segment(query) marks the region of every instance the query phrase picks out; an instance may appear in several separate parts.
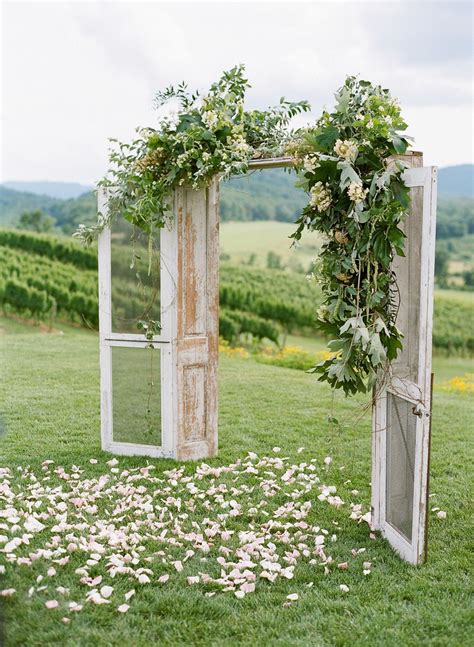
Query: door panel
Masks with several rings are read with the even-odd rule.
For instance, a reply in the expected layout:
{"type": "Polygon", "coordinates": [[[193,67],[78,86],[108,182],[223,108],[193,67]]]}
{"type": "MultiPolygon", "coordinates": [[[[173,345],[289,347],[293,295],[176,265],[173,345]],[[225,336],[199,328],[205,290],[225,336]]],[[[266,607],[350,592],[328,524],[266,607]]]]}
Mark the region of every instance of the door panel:
{"type": "Polygon", "coordinates": [[[431,348],[434,274],[434,256],[437,172],[435,167],[418,167],[406,170],[404,178],[411,189],[411,208],[405,224],[405,257],[396,257],[393,266],[398,286],[399,306],[397,324],[404,336],[404,350],[380,380],[375,390],[373,414],[372,503],[372,525],[379,529],[403,559],[415,564],[424,560],[427,503],[428,463],[431,405],[431,348]]]}
{"type": "MultiPolygon", "coordinates": [[[[172,397],[172,353],[171,349],[173,282],[165,262],[169,255],[170,239],[166,236],[164,254],[160,248],[162,234],[158,233],[151,246],[148,242],[148,237],[124,221],[107,226],[99,236],[99,313],[101,400],[101,427],[102,449],[123,455],[172,456],[172,411],[170,405],[172,397]],[[161,332],[149,342],[136,326],[139,319],[161,321],[161,332]],[[135,275],[140,272],[140,282],[135,275]]],[[[98,193],[98,211],[106,216],[110,191],[102,187],[98,193]]]]}

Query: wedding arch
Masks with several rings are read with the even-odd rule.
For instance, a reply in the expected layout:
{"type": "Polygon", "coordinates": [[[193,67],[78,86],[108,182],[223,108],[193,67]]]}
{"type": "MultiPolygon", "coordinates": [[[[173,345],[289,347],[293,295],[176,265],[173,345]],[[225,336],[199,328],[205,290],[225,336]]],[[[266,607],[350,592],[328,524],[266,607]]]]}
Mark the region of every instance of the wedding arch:
{"type": "Polygon", "coordinates": [[[243,110],[243,98],[247,84],[241,65],[223,76],[204,97],[188,93],[184,84],[159,94],[159,104],[178,97],[181,110],[163,118],[159,129],[145,129],[131,145],[121,144],[111,158],[116,167],[111,177],[98,188],[98,226],[78,231],[85,242],[99,236],[99,298],[102,449],[120,454],[195,459],[216,456],[218,444],[219,234],[219,183],[222,177],[253,170],[288,167],[297,171],[299,185],[308,192],[310,200],[297,223],[296,241],[305,229],[324,233],[326,240],[318,268],[325,298],[316,315],[319,329],[330,337],[333,357],[314,368],[320,379],[349,394],[360,391],[373,393],[372,522],[407,561],[422,562],[425,552],[431,407],[431,356],[436,198],[436,167],[424,167],[421,153],[409,152],[399,107],[387,90],[350,77],[336,95],[336,111],[324,113],[314,126],[292,131],[287,127],[292,116],[308,108],[307,102],[291,103],[282,99],[279,106],[265,112],[243,110]],[[121,288],[113,283],[121,251],[114,252],[114,243],[131,233],[133,257],[127,268],[138,276],[138,288],[148,295],[145,317],[131,296],[126,317],[114,305],[121,288]],[[148,429],[131,441],[123,431],[145,423],[148,429]],[[136,266],[145,263],[148,271],[140,273],[136,266]]]}

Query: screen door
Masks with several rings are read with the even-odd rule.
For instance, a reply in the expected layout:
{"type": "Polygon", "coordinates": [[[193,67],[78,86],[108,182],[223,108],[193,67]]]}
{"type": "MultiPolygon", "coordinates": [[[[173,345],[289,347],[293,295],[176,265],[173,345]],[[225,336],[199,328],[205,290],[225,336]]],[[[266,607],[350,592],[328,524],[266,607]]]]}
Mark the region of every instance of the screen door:
{"type": "MultiPolygon", "coordinates": [[[[99,236],[99,308],[101,387],[101,427],[102,449],[119,454],[157,456],[171,456],[172,444],[169,435],[171,409],[166,404],[171,402],[171,344],[169,306],[169,296],[172,291],[171,278],[165,262],[166,250],[160,249],[170,238],[158,232],[151,241],[146,234],[120,218],[115,220],[99,236]],[[149,340],[139,322],[158,321],[156,334],[149,340]]],[[[99,191],[99,211],[106,214],[109,194],[106,188],[99,191]]]]}
{"type": "Polygon", "coordinates": [[[379,529],[402,558],[414,564],[422,562],[426,555],[426,531],[428,500],[428,480],[431,409],[431,365],[436,199],[436,167],[413,166],[404,173],[405,181],[410,188],[411,206],[404,227],[407,238],[405,244],[405,257],[396,257],[393,268],[396,275],[400,300],[397,324],[404,336],[403,350],[376,387],[374,400],[373,423],[372,492],[372,525],[379,529]]]}

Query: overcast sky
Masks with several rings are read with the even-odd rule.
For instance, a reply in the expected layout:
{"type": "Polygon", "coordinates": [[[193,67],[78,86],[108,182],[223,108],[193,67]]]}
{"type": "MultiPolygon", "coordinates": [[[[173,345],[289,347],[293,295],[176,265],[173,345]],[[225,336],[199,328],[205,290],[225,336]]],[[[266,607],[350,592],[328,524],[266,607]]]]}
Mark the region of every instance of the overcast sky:
{"type": "Polygon", "coordinates": [[[281,95],[291,99],[308,98],[316,117],[324,106],[332,107],[333,94],[348,74],[356,74],[389,87],[401,102],[418,150],[424,150],[426,163],[442,166],[473,162],[472,101],[472,3],[415,2],[249,3],[73,2],[10,2],[2,4],[2,127],[0,180],[53,180],[95,183],[107,170],[108,137],[127,139],[133,135],[135,126],[152,125],[156,118],[151,107],[154,93],[166,85],[184,80],[204,90],[223,70],[243,61],[253,87],[248,96],[248,106],[262,108],[278,101],[281,95]]]}

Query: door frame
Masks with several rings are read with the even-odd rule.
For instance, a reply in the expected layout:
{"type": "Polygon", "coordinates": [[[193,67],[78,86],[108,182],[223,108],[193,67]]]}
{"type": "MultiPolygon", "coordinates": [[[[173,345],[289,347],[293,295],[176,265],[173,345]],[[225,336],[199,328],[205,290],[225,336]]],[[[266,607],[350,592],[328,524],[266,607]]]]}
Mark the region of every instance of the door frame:
{"type": "MultiPolygon", "coordinates": [[[[437,167],[418,167],[405,170],[404,177],[405,183],[411,188],[421,187],[423,191],[422,210],[418,213],[411,213],[408,218],[422,218],[418,240],[406,240],[407,256],[402,262],[409,262],[411,246],[420,245],[421,252],[417,266],[409,270],[420,273],[420,278],[417,372],[416,381],[407,379],[394,363],[381,378],[375,390],[373,407],[372,466],[372,496],[371,507],[373,528],[379,530],[403,559],[414,564],[422,563],[426,557],[426,544],[429,468],[429,456],[431,425],[432,336],[435,240],[437,179],[437,167]],[[387,478],[387,435],[389,422],[387,418],[388,392],[408,402],[417,418],[415,429],[416,436],[414,474],[412,536],[411,542],[386,520],[387,478]]],[[[401,299],[400,308],[407,307],[403,300],[403,286],[401,286],[401,299]]],[[[406,339],[413,331],[407,330],[403,333],[406,339]]]]}

